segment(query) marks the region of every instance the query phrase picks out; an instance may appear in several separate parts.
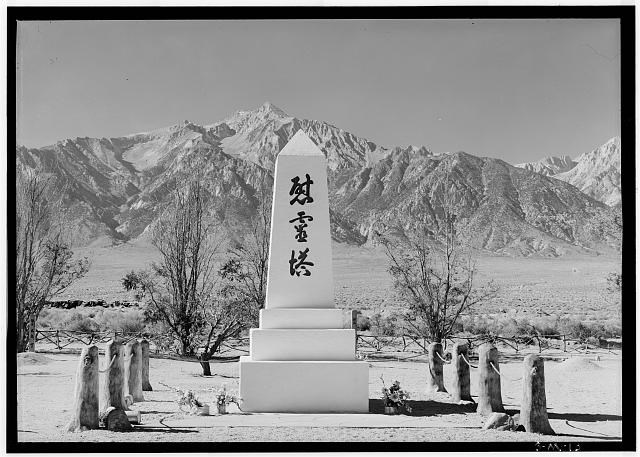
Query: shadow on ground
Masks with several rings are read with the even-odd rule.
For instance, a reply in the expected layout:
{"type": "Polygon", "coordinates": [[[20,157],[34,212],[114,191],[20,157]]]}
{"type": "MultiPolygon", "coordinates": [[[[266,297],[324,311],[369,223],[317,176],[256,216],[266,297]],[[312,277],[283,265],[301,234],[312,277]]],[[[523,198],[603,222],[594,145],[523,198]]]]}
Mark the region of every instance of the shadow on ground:
{"type": "MultiPolygon", "coordinates": [[[[575,413],[557,413],[548,411],[548,417],[549,419],[579,422],[589,422],[612,421],[622,421],[622,416],[619,415],[603,414],[575,413]]],[[[520,409],[505,409],[506,413],[512,416],[520,413],[520,409]]]]}
{"type": "Polygon", "coordinates": [[[198,430],[187,429],[183,428],[175,428],[167,426],[156,426],[138,425],[134,425],[133,429],[127,433],[137,432],[174,433],[199,433],[198,430]]]}
{"type": "MultiPolygon", "coordinates": [[[[411,416],[439,416],[451,414],[463,414],[473,412],[477,409],[475,404],[459,405],[455,403],[447,403],[430,400],[413,400],[408,403],[412,409],[411,416]]],[[[369,414],[384,414],[384,404],[382,399],[369,399],[369,414]]]]}
{"type": "Polygon", "coordinates": [[[622,416],[618,415],[602,414],[571,413],[560,413],[548,412],[548,418],[553,419],[566,420],[578,422],[588,422],[611,421],[622,421],[622,416]]]}
{"type": "Polygon", "coordinates": [[[239,376],[233,376],[225,375],[214,373],[210,375],[204,375],[200,373],[199,373],[191,375],[194,377],[199,377],[207,379],[219,377],[221,378],[232,379],[239,379],[239,376]]]}

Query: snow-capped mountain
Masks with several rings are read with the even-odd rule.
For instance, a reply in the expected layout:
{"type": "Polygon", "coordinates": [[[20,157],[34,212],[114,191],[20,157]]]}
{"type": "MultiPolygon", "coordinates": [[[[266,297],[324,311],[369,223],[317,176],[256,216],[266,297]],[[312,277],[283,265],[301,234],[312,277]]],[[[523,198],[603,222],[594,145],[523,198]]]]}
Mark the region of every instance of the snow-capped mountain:
{"type": "Polygon", "coordinates": [[[546,157],[537,162],[517,164],[516,167],[523,168],[570,183],[588,195],[610,206],[618,205],[621,201],[621,189],[620,185],[621,173],[621,160],[620,137],[613,137],[604,144],[592,151],[583,153],[574,160],[567,156],[557,157],[546,157]]]}
{"type": "Polygon", "coordinates": [[[222,121],[202,126],[186,121],[167,128],[110,139],[75,138],[42,148],[17,147],[17,164],[55,174],[68,186],[66,203],[76,217],[78,229],[85,243],[101,240],[129,240],[143,235],[168,203],[172,189],[187,177],[197,174],[211,195],[217,196],[221,205],[248,219],[258,203],[256,196],[260,188],[270,188],[276,155],[299,129],[303,129],[327,156],[332,235],[336,241],[361,244],[371,239],[372,232],[390,228],[401,231],[411,231],[420,223],[435,228],[442,223],[444,186],[450,187],[459,213],[474,229],[478,247],[494,252],[527,255],[535,253],[550,255],[602,246],[609,242],[609,234],[590,231],[590,220],[609,208],[568,184],[496,159],[476,157],[466,153],[435,153],[422,146],[386,148],[323,121],[300,119],[289,115],[269,102],[256,109],[238,112],[222,121]]]}
{"type": "Polygon", "coordinates": [[[227,154],[251,161],[269,169],[273,168],[276,155],[299,129],[304,130],[317,145],[327,154],[328,168],[334,172],[376,162],[387,153],[387,149],[322,121],[300,119],[290,116],[270,102],[266,102],[255,111],[240,111],[223,122],[212,126],[226,125],[235,133],[224,138],[221,142],[222,150],[227,154]]]}
{"type": "Polygon", "coordinates": [[[576,160],[577,164],[571,170],[555,175],[555,178],[570,183],[588,195],[610,206],[618,205],[621,201],[621,158],[620,137],[614,137],[601,146],[592,151],[581,154],[576,160]]]}
{"type": "Polygon", "coordinates": [[[514,166],[522,168],[542,174],[546,176],[553,176],[557,174],[571,170],[577,164],[568,156],[565,155],[560,157],[550,156],[544,158],[536,162],[532,162],[517,164],[514,166]]]}

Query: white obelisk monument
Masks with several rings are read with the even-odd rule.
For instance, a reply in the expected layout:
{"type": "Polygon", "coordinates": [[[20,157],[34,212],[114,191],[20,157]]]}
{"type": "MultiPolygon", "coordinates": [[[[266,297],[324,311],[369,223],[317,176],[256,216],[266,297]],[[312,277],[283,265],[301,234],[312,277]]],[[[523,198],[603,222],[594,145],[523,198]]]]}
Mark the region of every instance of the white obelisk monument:
{"type": "Polygon", "coordinates": [[[368,386],[368,363],[355,360],[355,329],[344,328],[343,311],[335,308],[333,296],[332,266],[326,162],[324,155],[303,131],[299,130],[277,156],[275,169],[268,276],[265,308],[260,313],[260,328],[250,330],[250,355],[240,358],[240,391],[242,410],[250,412],[337,413],[365,413],[369,411],[368,386]]]}

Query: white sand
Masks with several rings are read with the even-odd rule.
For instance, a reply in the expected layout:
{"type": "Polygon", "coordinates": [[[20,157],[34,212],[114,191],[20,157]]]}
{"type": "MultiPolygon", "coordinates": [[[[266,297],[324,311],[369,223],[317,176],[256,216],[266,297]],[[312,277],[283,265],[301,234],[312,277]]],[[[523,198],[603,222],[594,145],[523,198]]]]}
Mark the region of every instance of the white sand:
{"type": "MultiPolygon", "coordinates": [[[[233,405],[227,417],[188,417],[177,408],[174,392],[160,385],[159,381],[176,387],[191,389],[214,409],[213,392],[225,382],[230,390],[237,390],[238,363],[212,363],[212,378],[203,378],[199,363],[155,358],[150,359],[150,381],[155,391],[144,393],[146,400],[133,406],[141,411],[143,424],[129,433],[117,433],[100,430],[69,434],[62,431],[70,413],[74,379],[79,355],[37,354],[26,359],[49,360],[44,371],[41,365],[20,364],[18,372],[18,428],[20,441],[329,441],[515,441],[539,441],[541,436],[528,433],[481,431],[483,420],[472,409],[451,403],[447,394],[428,395],[423,391],[426,384],[426,364],[417,362],[372,362],[370,368],[370,393],[372,412],[368,415],[324,415],[315,418],[308,415],[283,415],[241,416],[233,405]],[[410,417],[388,417],[380,415],[382,403],[378,402],[381,385],[381,373],[388,384],[397,378],[414,400],[414,414],[410,417]]],[[[585,361],[546,362],[546,392],[551,425],[556,432],[567,436],[544,437],[544,441],[557,440],[570,441],[602,439],[606,437],[621,437],[621,374],[620,356],[607,353],[598,364],[601,369],[596,371],[585,361]],[[570,365],[572,376],[564,369],[570,365]]],[[[522,363],[510,357],[501,362],[500,369],[505,378],[502,384],[502,397],[505,407],[510,414],[519,413],[519,403],[522,393],[522,382],[513,380],[521,377],[522,363]]],[[[477,371],[472,369],[471,392],[474,397],[477,392],[477,371]]],[[[451,378],[451,365],[445,366],[445,386],[451,378]]]]}

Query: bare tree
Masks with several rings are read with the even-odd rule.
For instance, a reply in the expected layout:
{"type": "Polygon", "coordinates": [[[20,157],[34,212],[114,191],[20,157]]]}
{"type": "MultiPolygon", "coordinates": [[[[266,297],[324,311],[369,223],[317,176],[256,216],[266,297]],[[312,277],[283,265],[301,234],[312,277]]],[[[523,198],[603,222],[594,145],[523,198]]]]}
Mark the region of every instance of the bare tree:
{"type": "MultiPolygon", "coordinates": [[[[228,258],[219,272],[222,282],[219,292],[219,307],[210,310],[212,326],[205,343],[204,350],[199,357],[205,375],[210,374],[209,360],[217,352],[224,341],[238,336],[249,327],[258,325],[259,309],[263,308],[266,295],[266,286],[268,263],[271,214],[271,199],[269,189],[261,187],[256,194],[257,207],[245,230],[241,230],[241,237],[227,250],[228,258]]],[[[238,221],[238,227],[247,226],[246,221],[238,221]]]]}
{"type": "Polygon", "coordinates": [[[213,203],[198,179],[192,179],[182,186],[176,188],[173,194],[173,200],[152,228],[151,239],[152,245],[160,252],[161,260],[157,263],[152,263],[150,271],[132,272],[123,278],[123,286],[128,290],[135,290],[139,299],[144,298],[151,305],[148,316],[163,322],[180,344],[179,351],[180,355],[193,355],[199,345],[204,328],[208,326],[206,310],[216,299],[215,294],[216,272],[215,256],[219,253],[222,243],[220,223],[213,215],[213,203]]]}
{"type": "Polygon", "coordinates": [[[209,361],[217,351],[219,351],[223,343],[233,338],[237,338],[245,330],[249,327],[257,324],[258,318],[257,308],[253,302],[246,299],[244,294],[238,286],[239,265],[235,262],[226,262],[219,272],[222,279],[222,283],[218,290],[218,298],[215,306],[207,307],[206,312],[210,326],[209,332],[203,340],[204,344],[203,351],[198,356],[204,375],[211,375],[209,361]]]}
{"type": "Polygon", "coordinates": [[[476,284],[476,266],[470,238],[463,234],[463,226],[455,211],[455,195],[449,176],[450,170],[441,184],[443,188],[442,216],[435,229],[428,227],[426,221],[419,222],[414,232],[401,237],[392,237],[378,233],[377,238],[390,262],[389,271],[394,280],[394,288],[407,303],[407,310],[405,316],[405,325],[419,335],[433,342],[442,342],[456,331],[456,325],[462,314],[468,312],[476,305],[495,296],[497,290],[493,282],[481,287],[476,284]]]}
{"type": "MultiPolygon", "coordinates": [[[[252,323],[258,320],[254,305],[262,293],[261,279],[252,277],[260,271],[251,269],[245,259],[254,259],[263,248],[259,234],[260,222],[254,222],[249,233],[246,244],[231,250],[235,262],[228,262],[220,268],[218,263],[224,252],[229,236],[223,225],[222,203],[218,204],[205,190],[199,178],[193,178],[185,185],[175,190],[173,204],[169,206],[152,230],[152,243],[161,253],[161,262],[151,264],[150,271],[130,272],[121,280],[126,290],[135,290],[137,298],[146,300],[149,305],[147,316],[149,320],[161,322],[180,344],[178,351],[181,355],[198,357],[203,368],[203,374],[210,375],[209,361],[225,341],[236,337],[252,323]]],[[[266,281],[266,255],[264,263],[266,281]]],[[[266,250],[268,256],[268,238],[266,250]]]]}
{"type": "Polygon", "coordinates": [[[263,308],[265,300],[270,237],[271,215],[271,196],[270,189],[263,187],[256,192],[257,205],[256,210],[241,238],[229,250],[230,255],[223,270],[225,277],[230,280],[236,294],[242,297],[245,301],[249,301],[258,309],[263,308]]]}
{"type": "Polygon", "coordinates": [[[62,217],[62,191],[57,188],[53,177],[39,174],[33,170],[16,169],[16,297],[17,353],[35,349],[36,324],[40,313],[48,301],[65,290],[76,280],[84,276],[88,270],[90,264],[86,258],[74,260],[70,240],[67,235],[69,231],[62,217]]]}

